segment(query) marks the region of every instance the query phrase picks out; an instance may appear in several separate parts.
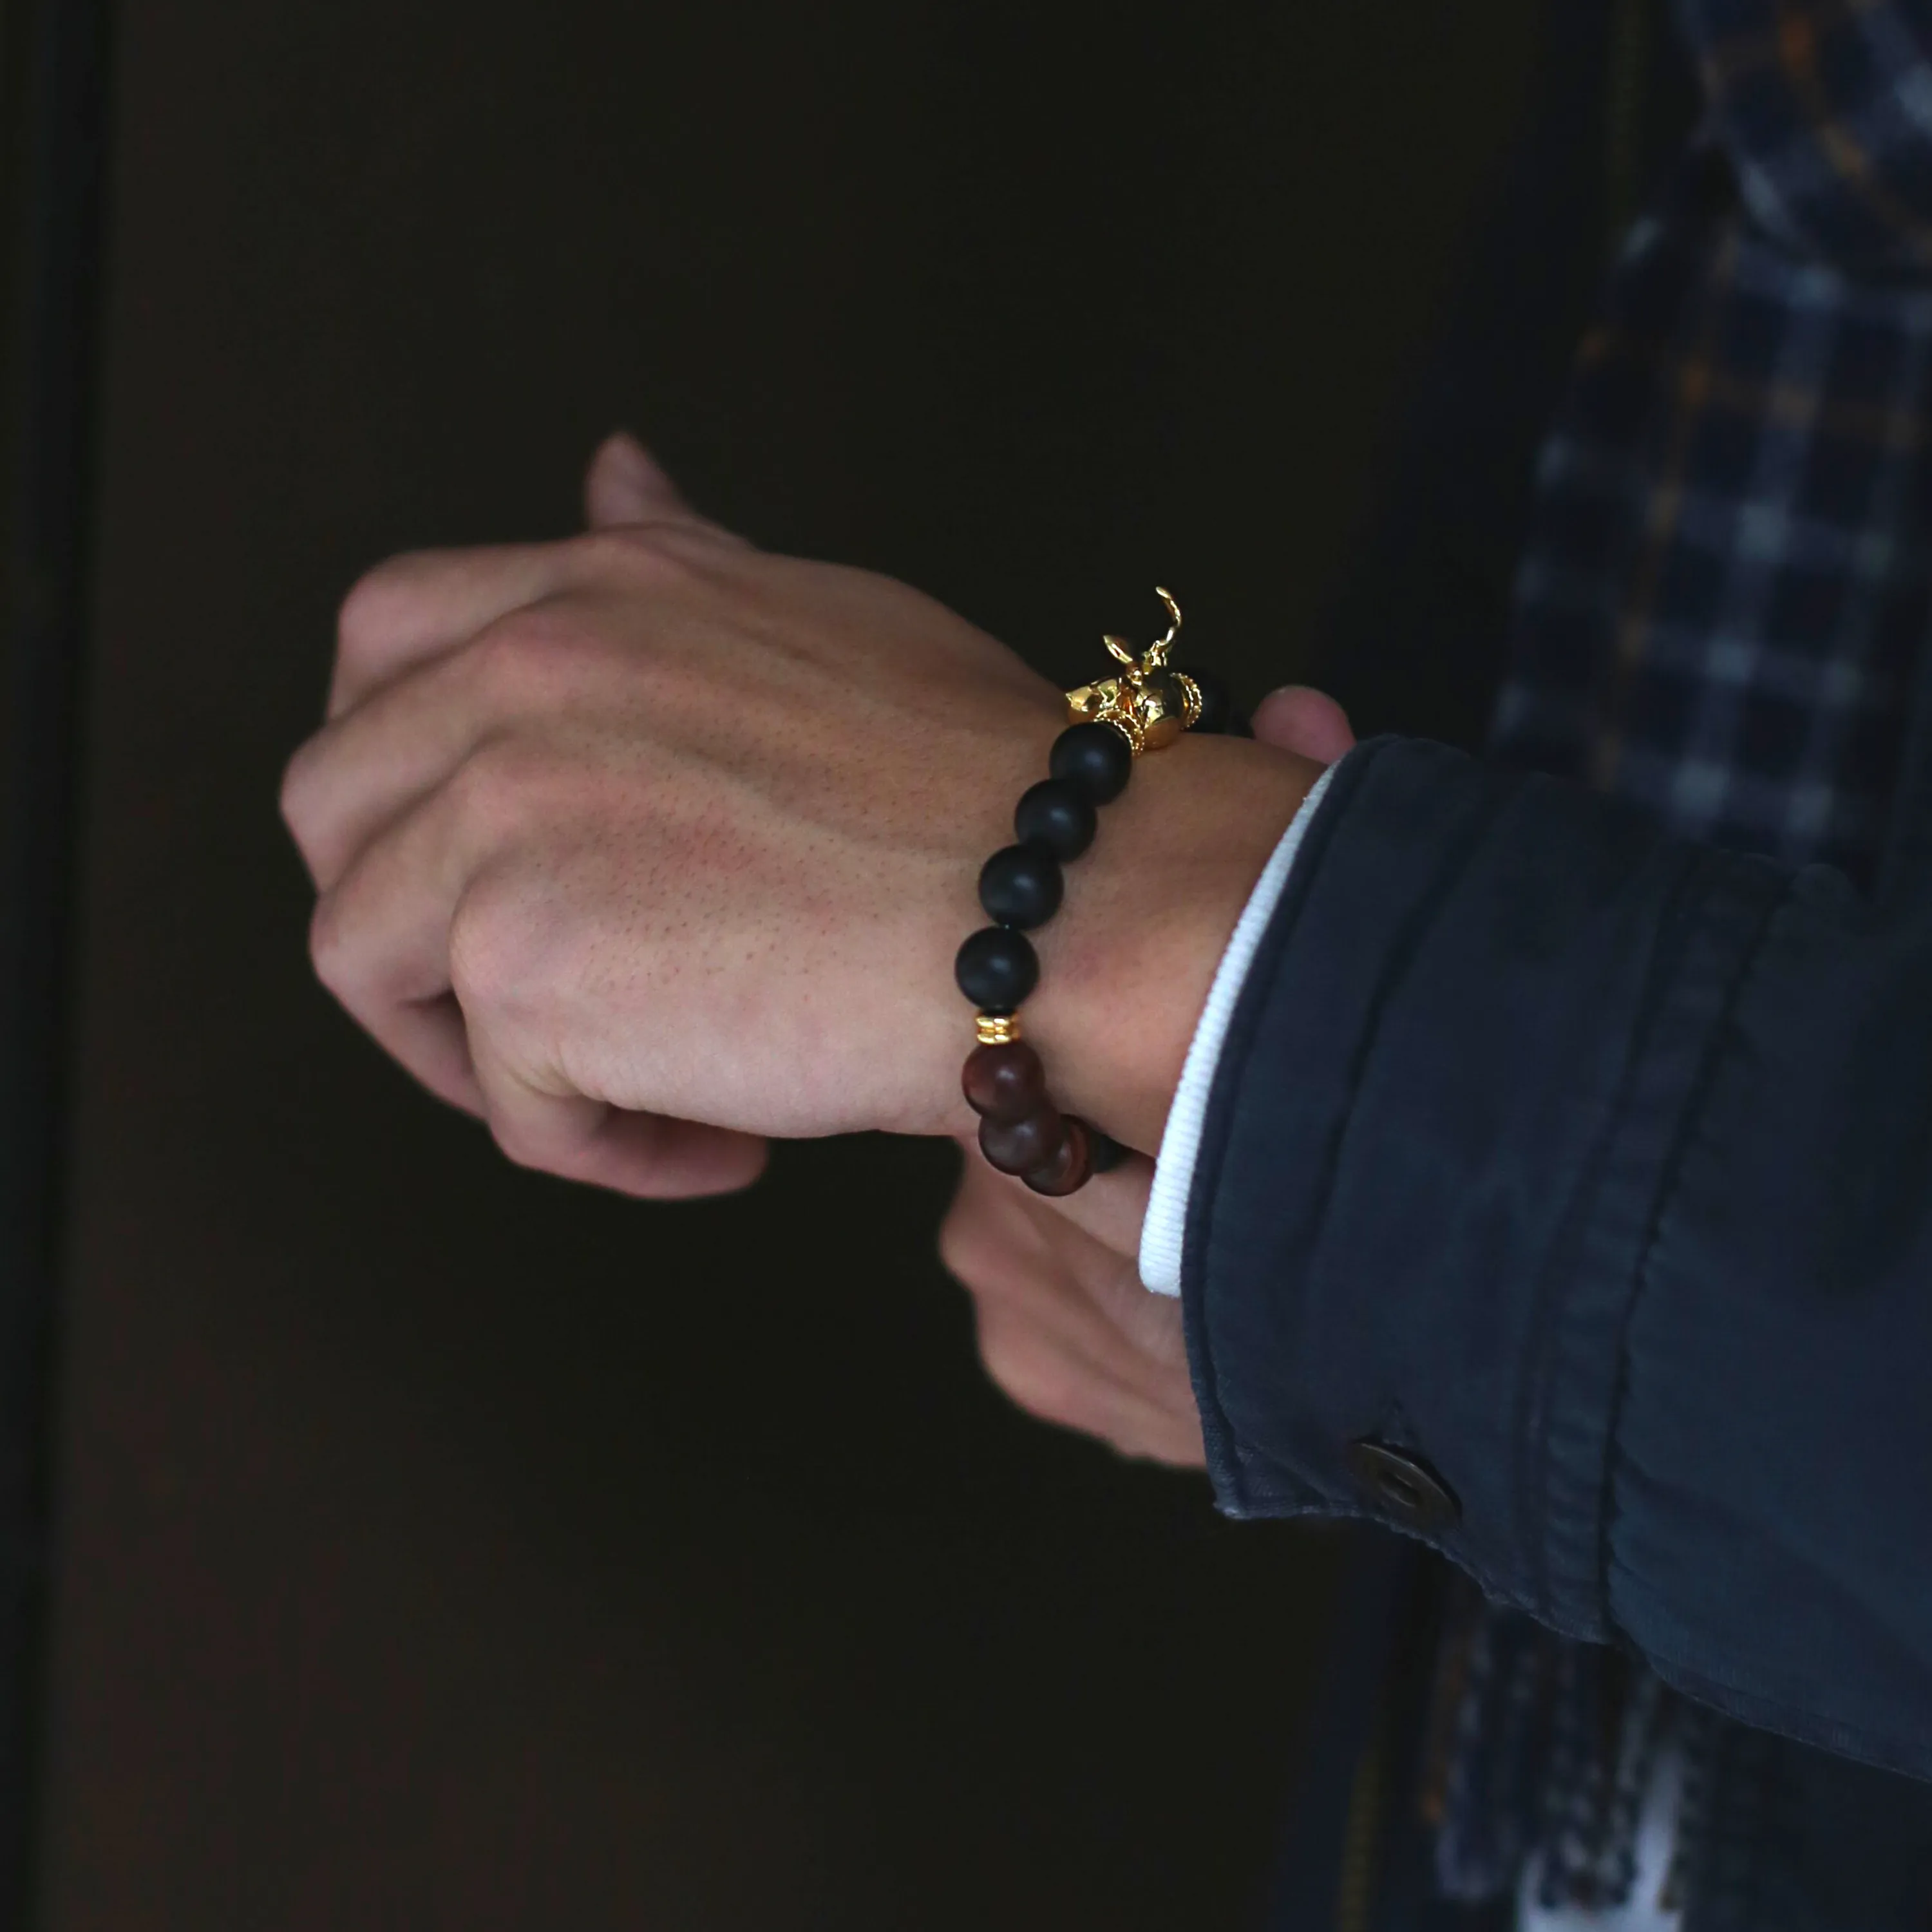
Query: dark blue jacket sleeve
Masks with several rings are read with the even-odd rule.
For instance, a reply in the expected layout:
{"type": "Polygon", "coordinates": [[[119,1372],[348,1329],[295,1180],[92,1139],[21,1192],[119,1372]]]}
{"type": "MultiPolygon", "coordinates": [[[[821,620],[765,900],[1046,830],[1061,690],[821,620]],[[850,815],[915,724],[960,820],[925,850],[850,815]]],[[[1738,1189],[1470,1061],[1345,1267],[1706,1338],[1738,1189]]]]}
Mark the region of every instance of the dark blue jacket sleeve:
{"type": "Polygon", "coordinates": [[[1932,907],[1877,913],[1843,880],[1664,839],[1616,805],[1546,781],[1497,773],[1436,746],[1387,740],[1360,748],[1340,768],[1245,986],[1216,1076],[1190,1200],[1183,1273],[1190,1347],[1217,1495],[1231,1514],[1361,1515],[1414,1531],[1424,1520],[1364,1478],[1360,1443],[1396,1451],[1438,1478],[1456,1507],[1426,1533],[1490,1591],[1574,1636],[1634,1646],[1668,1682],[1748,1721],[1918,1776],[1932,1775],[1932,907]]]}

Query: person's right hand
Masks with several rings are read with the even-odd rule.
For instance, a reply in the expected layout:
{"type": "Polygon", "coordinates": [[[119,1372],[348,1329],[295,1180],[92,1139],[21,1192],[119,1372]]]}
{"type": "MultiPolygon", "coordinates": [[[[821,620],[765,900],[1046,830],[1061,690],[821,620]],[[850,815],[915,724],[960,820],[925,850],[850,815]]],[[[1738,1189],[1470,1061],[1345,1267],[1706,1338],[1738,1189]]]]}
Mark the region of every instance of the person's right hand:
{"type": "MultiPolygon", "coordinates": [[[[718,1192],[748,1183],[764,1160],[764,1139],[868,1130],[949,1136],[971,1124],[958,1071],[974,1036],[952,971],[959,944],[984,920],[973,883],[1066,723],[1064,695],[1004,645],[928,598],[876,574],[765,554],[693,512],[639,446],[618,436],[599,452],[587,488],[596,530],[564,541],[405,556],[367,575],[344,605],[328,718],[290,764],[282,809],[318,891],[310,946],[319,977],[380,1044],[439,1096],[483,1118],[511,1158],[549,1172],[649,1197],[718,1192]]],[[[1026,1030],[1052,1069],[1056,1102],[1130,1144],[1157,1139],[1214,968],[1254,880],[1316,775],[1314,765],[1232,739],[1192,734],[1160,754],[1158,783],[1139,782],[1108,808],[1108,834],[1080,863],[1079,914],[1042,933],[1026,1030]]]]}
{"type": "MultiPolygon", "coordinates": [[[[980,1355],[991,1378],[1018,1406],[1043,1420],[1096,1438],[1125,1456],[1197,1468],[1204,1463],[1202,1433],[1188,1367],[1180,1303],[1145,1290],[1138,1276],[1138,1246],[1153,1173],[1152,1161],[1138,1154],[1070,1197],[1043,1198],[991,1168],[968,1139],[960,1187],[940,1232],[941,1259],[974,1299],[980,1355]]],[[[1273,692],[1254,714],[1257,740],[1328,765],[1354,743],[1346,716],[1330,698],[1303,686],[1273,692]]]]}

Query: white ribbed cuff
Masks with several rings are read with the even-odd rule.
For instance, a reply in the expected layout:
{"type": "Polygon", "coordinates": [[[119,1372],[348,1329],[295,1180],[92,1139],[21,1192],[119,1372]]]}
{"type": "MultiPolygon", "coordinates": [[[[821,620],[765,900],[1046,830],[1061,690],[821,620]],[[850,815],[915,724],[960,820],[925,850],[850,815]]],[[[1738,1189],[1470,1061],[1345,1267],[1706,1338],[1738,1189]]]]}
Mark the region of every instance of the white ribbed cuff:
{"type": "Polygon", "coordinates": [[[1174,1297],[1180,1293],[1182,1255],[1186,1213],[1205,1117],[1225,1040],[1256,952],[1284,892],[1306,832],[1336,769],[1332,766],[1316,782],[1276,848],[1252,891],[1223,955],[1193,1037],[1165,1128],[1142,1235],[1138,1267],[1144,1286],[1154,1292],[1174,1297]]]}

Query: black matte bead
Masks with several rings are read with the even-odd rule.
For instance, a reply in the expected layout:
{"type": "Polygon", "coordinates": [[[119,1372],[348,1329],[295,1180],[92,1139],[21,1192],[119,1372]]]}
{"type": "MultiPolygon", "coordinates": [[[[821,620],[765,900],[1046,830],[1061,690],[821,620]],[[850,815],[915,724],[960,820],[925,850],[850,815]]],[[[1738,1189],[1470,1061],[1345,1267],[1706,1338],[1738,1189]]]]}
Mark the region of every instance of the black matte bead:
{"type": "Polygon", "coordinates": [[[1228,732],[1234,713],[1232,695],[1226,683],[1213,673],[1190,666],[1183,668],[1198,689],[1202,700],[1201,716],[1193,730],[1204,734],[1220,734],[1228,732]]]}
{"type": "Polygon", "coordinates": [[[1063,862],[1079,857],[1092,842],[1098,824],[1095,806],[1082,787],[1066,778],[1051,778],[1033,785],[1022,796],[1015,814],[1016,834],[1020,842],[1037,842],[1063,862]]]}
{"type": "Polygon", "coordinates": [[[1096,806],[1109,803],[1124,791],[1132,774],[1134,756],[1126,738],[1111,725],[1090,722],[1071,725],[1057,738],[1050,753],[1050,770],[1054,778],[1070,780],[1079,785],[1096,806]]]}
{"type": "Polygon", "coordinates": [[[1096,1174],[1108,1173],[1118,1167],[1128,1158],[1130,1150],[1120,1143],[1089,1125],[1088,1130],[1091,1170],[1096,1174]]]}
{"type": "Polygon", "coordinates": [[[1030,844],[1003,848],[987,861],[979,878],[979,896],[987,916],[1003,925],[1022,928],[1035,928],[1050,920],[1061,905],[1064,881],[1058,860],[1041,844],[1030,844]]]}
{"type": "Polygon", "coordinates": [[[1000,926],[976,931],[963,943],[956,958],[956,979],[962,992],[979,1009],[993,1014],[1011,1013],[1028,997],[1038,982],[1039,965],[1034,949],[1023,934],[1000,926]]]}

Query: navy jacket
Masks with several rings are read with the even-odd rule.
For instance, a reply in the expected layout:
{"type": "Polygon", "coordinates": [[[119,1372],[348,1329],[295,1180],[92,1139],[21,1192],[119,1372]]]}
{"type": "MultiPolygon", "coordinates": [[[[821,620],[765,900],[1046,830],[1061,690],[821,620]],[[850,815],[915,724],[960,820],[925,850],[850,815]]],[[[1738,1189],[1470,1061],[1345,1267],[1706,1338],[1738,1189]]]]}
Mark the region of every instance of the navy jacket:
{"type": "Polygon", "coordinates": [[[1234,1515],[1362,1516],[1423,1538],[1502,1597],[1576,1637],[1631,1646],[1670,1684],[1774,1737],[1736,1827],[1736,1871],[1712,1890],[1696,1927],[1888,1932],[1932,1917],[1932,894],[1916,890],[1915,806],[1894,856],[1908,883],[1874,904],[1825,868],[1802,870],[1661,838],[1630,809],[1551,780],[1497,772],[1438,745],[1385,739],[1362,747],[1338,771],[1243,994],[1214,1094],[1190,1203],[1183,1276],[1192,1363],[1216,1495],[1234,1515]]]}

